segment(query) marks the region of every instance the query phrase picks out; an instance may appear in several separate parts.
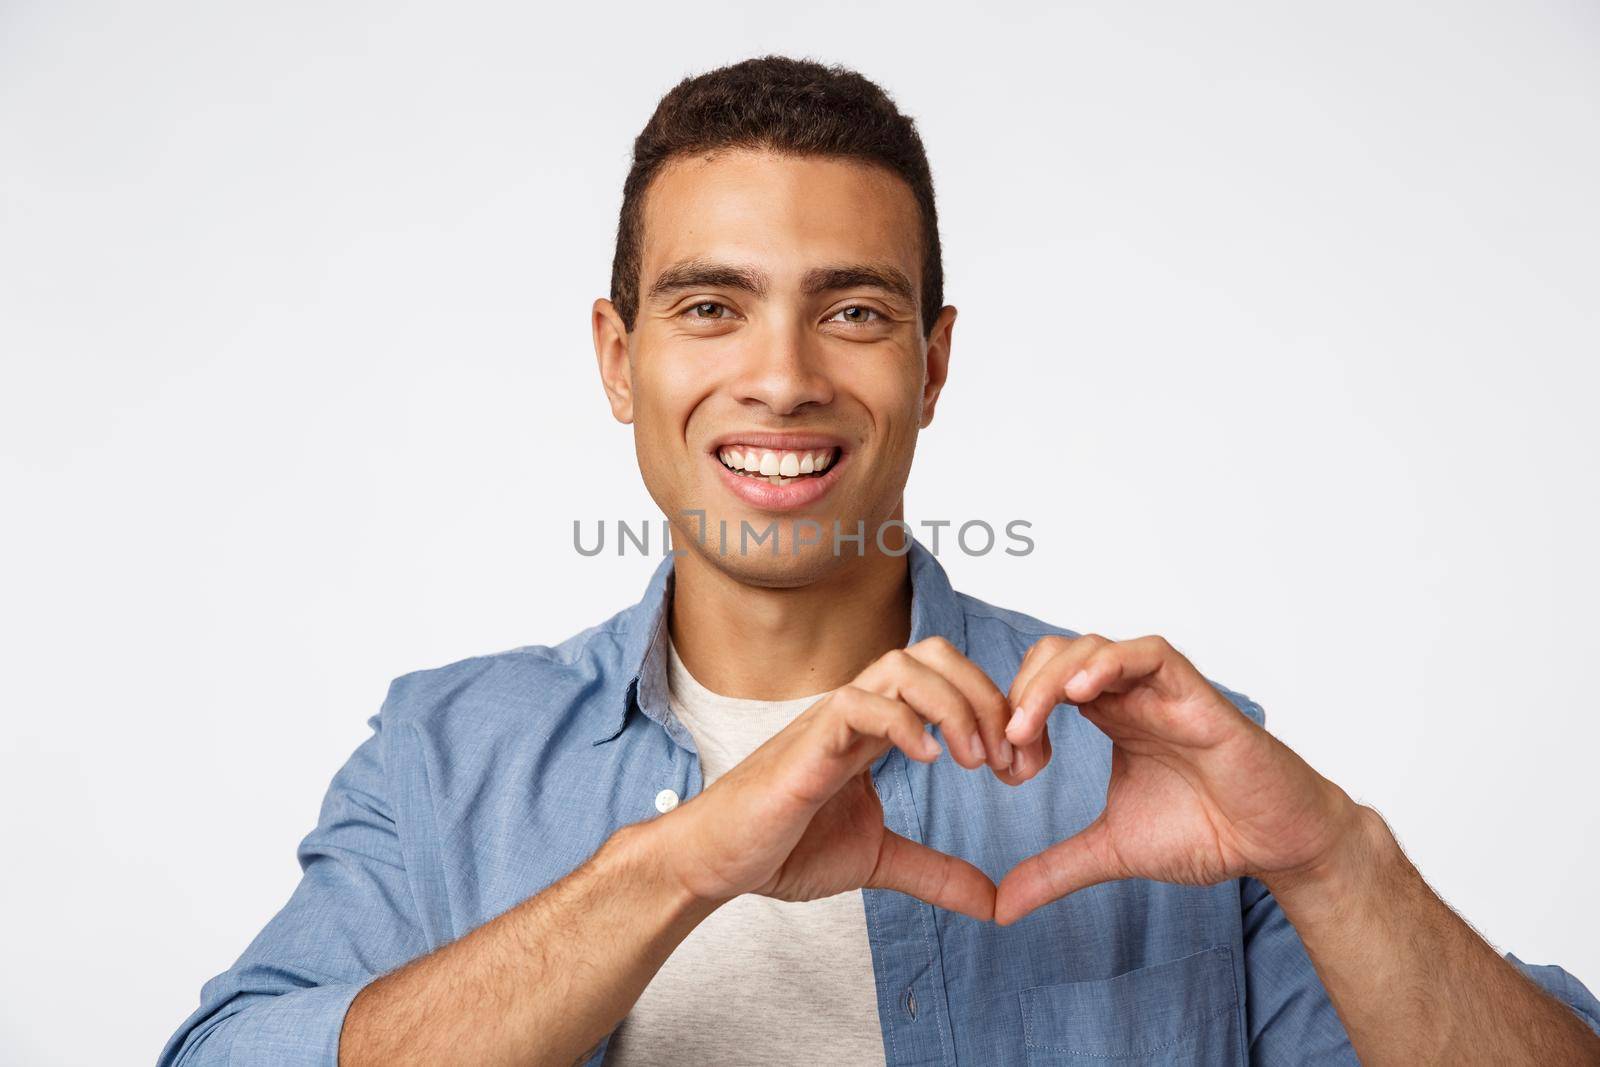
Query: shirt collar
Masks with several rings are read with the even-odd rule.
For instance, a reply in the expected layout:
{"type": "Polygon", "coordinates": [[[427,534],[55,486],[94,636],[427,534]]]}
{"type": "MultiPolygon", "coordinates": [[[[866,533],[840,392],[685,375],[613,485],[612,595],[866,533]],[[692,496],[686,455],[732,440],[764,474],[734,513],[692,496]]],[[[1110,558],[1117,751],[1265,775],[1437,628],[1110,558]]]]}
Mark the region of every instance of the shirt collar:
{"type": "MultiPolygon", "coordinates": [[[[622,640],[620,662],[628,680],[623,695],[613,707],[607,708],[593,742],[597,745],[616,738],[625,726],[627,713],[634,707],[662,726],[676,742],[692,749],[694,744],[687,730],[669,710],[667,674],[668,611],[674,586],[674,557],[668,554],[656,568],[640,601],[625,611],[618,632],[622,640]]],[[[966,652],[965,615],[941,563],[913,536],[907,553],[912,589],[910,645],[933,636],[942,636],[965,656],[966,652]]]]}

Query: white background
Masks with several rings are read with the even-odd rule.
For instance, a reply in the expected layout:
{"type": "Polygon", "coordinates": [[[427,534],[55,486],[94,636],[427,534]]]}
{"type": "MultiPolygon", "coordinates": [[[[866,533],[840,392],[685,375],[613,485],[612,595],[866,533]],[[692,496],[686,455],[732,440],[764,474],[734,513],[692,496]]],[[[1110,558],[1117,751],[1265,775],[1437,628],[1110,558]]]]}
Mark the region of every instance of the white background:
{"type": "Polygon", "coordinates": [[[0,435],[3,661],[0,1059],[27,1064],[146,1062],[297,883],[294,849],[394,675],[516,645],[554,642],[636,600],[656,559],[576,556],[571,519],[651,516],[626,430],[610,420],[593,368],[588,306],[605,292],[628,149],[661,94],[682,76],[767,50],[848,63],[880,82],[919,120],[940,194],[949,301],[959,307],[953,374],[908,491],[908,516],[1032,520],[1038,549],[1030,558],[941,556],[958,588],[1082,631],[1166,634],[1210,676],[1263,702],[1272,728],[1325,774],[1385,813],[1423,873],[1494,943],[1532,962],[1558,962],[1600,991],[1596,789],[1597,389],[1600,385],[1600,14],[1592,4],[1078,5],[1066,11],[914,4],[468,6],[9,3],[0,6],[0,435]]]}

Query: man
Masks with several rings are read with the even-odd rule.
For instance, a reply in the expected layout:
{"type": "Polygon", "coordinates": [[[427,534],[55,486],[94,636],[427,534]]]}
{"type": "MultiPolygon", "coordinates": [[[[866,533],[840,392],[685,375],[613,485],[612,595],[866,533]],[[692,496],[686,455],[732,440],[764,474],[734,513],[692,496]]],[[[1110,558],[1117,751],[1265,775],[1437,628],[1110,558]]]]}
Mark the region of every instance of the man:
{"type": "Polygon", "coordinates": [[[399,677],[301,846],[302,884],[232,968],[204,985],[200,1007],[169,1041],[162,1064],[1125,1063],[1600,1063],[1600,1003],[1564,971],[1500,956],[1430,892],[1383,822],[1264,731],[1260,706],[1207,678],[1159,636],[1116,642],[1050,625],[954,592],[932,552],[906,535],[902,496],[919,431],[930,424],[948,372],[955,308],[944,305],[932,182],[914,126],[873,83],[838,67],[765,56],[683,81],[664,98],[637,141],[624,195],[611,290],[592,310],[600,376],[615,418],[632,426],[643,479],[678,536],[638,604],[556,646],[530,646],[399,677]]]}

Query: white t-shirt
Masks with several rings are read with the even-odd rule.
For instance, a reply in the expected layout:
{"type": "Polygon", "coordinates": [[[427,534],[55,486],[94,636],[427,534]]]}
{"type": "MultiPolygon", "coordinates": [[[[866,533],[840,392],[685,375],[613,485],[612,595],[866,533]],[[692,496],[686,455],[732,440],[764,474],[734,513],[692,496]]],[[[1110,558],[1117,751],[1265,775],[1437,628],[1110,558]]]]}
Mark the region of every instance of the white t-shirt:
{"type": "MultiPolygon", "coordinates": [[[[748,894],[726,903],[693,930],[655,976],[613,1038],[606,1057],[608,1067],[679,1064],[696,1066],[825,1063],[840,1066],[886,1062],[862,894],[858,890],[815,901],[786,902],[748,894]]],[[[740,762],[823,695],[780,701],[745,700],[712,693],[691,676],[669,642],[669,706],[697,742],[705,786],[740,762]]]]}

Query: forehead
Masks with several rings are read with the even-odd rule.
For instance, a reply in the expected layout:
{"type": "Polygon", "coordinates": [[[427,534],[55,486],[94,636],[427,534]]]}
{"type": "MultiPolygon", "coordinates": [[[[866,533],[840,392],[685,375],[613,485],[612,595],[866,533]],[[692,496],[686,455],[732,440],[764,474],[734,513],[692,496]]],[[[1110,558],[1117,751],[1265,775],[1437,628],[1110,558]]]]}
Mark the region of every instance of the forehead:
{"type": "Polygon", "coordinates": [[[673,159],[652,180],[644,205],[641,274],[645,284],[667,265],[695,257],[761,265],[781,276],[797,275],[819,262],[893,262],[912,279],[920,278],[920,217],[909,184],[885,168],[859,161],[739,149],[673,159]]]}

